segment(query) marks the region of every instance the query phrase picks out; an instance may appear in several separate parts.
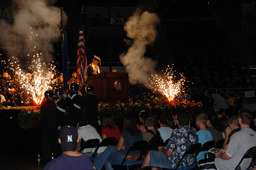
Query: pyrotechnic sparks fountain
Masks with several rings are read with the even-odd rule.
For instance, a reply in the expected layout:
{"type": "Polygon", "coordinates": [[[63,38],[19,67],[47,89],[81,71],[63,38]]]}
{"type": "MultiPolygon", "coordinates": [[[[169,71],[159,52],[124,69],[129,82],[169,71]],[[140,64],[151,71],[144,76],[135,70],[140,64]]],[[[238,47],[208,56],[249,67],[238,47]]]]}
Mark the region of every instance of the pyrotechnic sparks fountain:
{"type": "MultiPolygon", "coordinates": [[[[12,47],[7,51],[8,61],[7,61],[11,66],[5,70],[11,69],[14,77],[15,84],[20,84],[19,91],[24,94],[31,97],[39,105],[42,100],[45,90],[50,89],[51,80],[55,72],[52,65],[45,64],[53,61],[53,56],[54,48],[52,43],[59,41],[60,31],[60,24],[61,18],[60,16],[61,12],[60,8],[54,6],[55,1],[36,0],[38,1],[24,0],[21,1],[13,1],[13,18],[9,19],[14,21],[10,23],[2,19],[0,21],[0,33],[1,31],[0,43],[6,47],[12,47]]],[[[67,20],[67,16],[63,10],[63,19],[65,24],[67,20]]]]}
{"type": "Polygon", "coordinates": [[[44,93],[47,89],[48,90],[53,88],[49,85],[51,84],[54,77],[55,71],[55,66],[51,62],[48,67],[49,67],[45,72],[43,67],[47,68],[47,67],[46,63],[42,63],[40,57],[41,59],[42,54],[40,53],[36,53],[38,54],[33,55],[33,59],[30,64],[28,68],[29,72],[26,73],[26,72],[21,69],[18,58],[12,57],[13,62],[10,63],[10,68],[15,74],[16,82],[17,80],[20,84],[22,89],[25,89],[30,96],[31,94],[31,96],[33,100],[37,105],[41,104],[42,101],[44,97],[44,93]]]}
{"type": "Polygon", "coordinates": [[[173,100],[184,92],[184,88],[185,78],[180,72],[180,78],[178,81],[177,78],[174,74],[175,72],[173,68],[173,66],[168,66],[165,71],[164,74],[154,74],[148,79],[149,87],[154,91],[152,92],[157,92],[165,96],[170,102],[173,101],[173,100]]]}
{"type": "Polygon", "coordinates": [[[21,88],[26,90],[25,91],[31,96],[33,100],[37,105],[41,104],[42,100],[43,100],[45,91],[53,88],[49,85],[51,84],[54,77],[55,71],[55,66],[52,62],[47,65],[46,63],[42,62],[43,55],[38,48],[39,47],[40,47],[39,43],[37,39],[39,36],[38,34],[34,34],[33,31],[32,27],[30,27],[31,32],[29,37],[28,38],[30,42],[30,46],[29,51],[26,58],[31,60],[27,63],[28,65],[25,72],[22,68],[21,69],[20,62],[17,58],[13,56],[10,64],[10,68],[15,74],[16,81],[18,81],[21,86],[21,88]]]}
{"type": "Polygon", "coordinates": [[[36,39],[39,35],[37,34],[33,34],[32,28],[30,27],[31,32],[29,37],[28,38],[31,43],[31,46],[34,42],[34,44],[31,48],[27,48],[29,49],[29,53],[27,55],[27,59],[30,60],[26,65],[28,65],[29,66],[25,69],[21,69],[21,64],[24,65],[24,63],[20,63],[19,59],[16,57],[12,56],[12,58],[8,59],[9,65],[10,64],[9,68],[15,75],[16,82],[17,80],[20,85],[21,89],[25,90],[28,96],[31,96],[33,100],[37,105],[41,104],[42,100],[43,100],[45,91],[53,88],[49,85],[51,84],[54,77],[55,71],[55,66],[52,62],[47,65],[46,63],[42,62],[43,54],[39,52],[40,50],[38,49],[39,45],[38,46],[38,41],[35,41],[36,39]]]}

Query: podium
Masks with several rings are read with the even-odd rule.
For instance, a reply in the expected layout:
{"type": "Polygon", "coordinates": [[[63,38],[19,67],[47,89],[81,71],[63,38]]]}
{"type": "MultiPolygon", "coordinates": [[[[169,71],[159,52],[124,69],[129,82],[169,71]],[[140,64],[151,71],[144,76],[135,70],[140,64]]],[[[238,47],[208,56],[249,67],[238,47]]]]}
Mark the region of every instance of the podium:
{"type": "Polygon", "coordinates": [[[120,101],[124,102],[129,100],[129,90],[128,73],[120,72],[103,72],[103,73],[95,75],[90,76],[88,79],[87,84],[93,85],[94,87],[94,94],[97,98],[100,103],[100,101],[107,102],[115,102],[119,100],[120,101]]]}

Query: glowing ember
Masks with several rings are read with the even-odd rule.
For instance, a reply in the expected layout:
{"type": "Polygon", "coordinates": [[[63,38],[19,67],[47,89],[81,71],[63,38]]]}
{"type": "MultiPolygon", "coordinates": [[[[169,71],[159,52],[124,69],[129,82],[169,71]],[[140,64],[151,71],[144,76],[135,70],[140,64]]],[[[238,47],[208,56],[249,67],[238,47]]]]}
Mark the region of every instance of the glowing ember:
{"type": "Polygon", "coordinates": [[[40,55],[43,55],[38,53],[32,57],[34,58],[30,64],[31,64],[28,68],[31,73],[27,73],[22,70],[19,66],[19,62],[16,58],[12,57],[15,61],[11,63],[12,69],[15,73],[15,77],[18,81],[23,89],[25,89],[29,95],[30,94],[32,96],[33,100],[37,105],[41,104],[42,100],[43,100],[45,91],[46,91],[53,88],[50,85],[53,79],[55,71],[55,66],[52,64],[50,64],[50,68],[45,71],[44,70],[45,66],[46,68],[46,63],[41,63],[40,59],[40,55]]]}
{"type": "Polygon", "coordinates": [[[184,88],[185,78],[182,74],[180,74],[180,78],[179,80],[175,80],[178,78],[174,75],[175,71],[173,71],[173,67],[169,67],[169,65],[164,73],[165,74],[160,75],[156,74],[152,75],[151,76],[148,80],[148,81],[150,88],[151,89],[155,92],[158,92],[165,96],[169,101],[173,101],[177,96],[184,92],[184,88]]]}

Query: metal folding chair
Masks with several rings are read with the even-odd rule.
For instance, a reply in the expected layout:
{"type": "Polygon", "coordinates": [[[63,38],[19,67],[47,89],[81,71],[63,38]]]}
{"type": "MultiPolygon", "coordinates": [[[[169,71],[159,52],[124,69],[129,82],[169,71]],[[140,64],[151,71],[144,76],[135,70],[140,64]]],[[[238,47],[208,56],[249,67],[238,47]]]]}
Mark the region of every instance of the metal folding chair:
{"type": "Polygon", "coordinates": [[[112,164],[112,166],[117,167],[119,168],[117,169],[123,168],[121,167],[126,167],[127,170],[130,168],[128,167],[140,166],[141,166],[141,165],[143,161],[143,159],[142,159],[144,154],[147,154],[143,152],[148,149],[147,148],[148,143],[144,140],[141,141],[137,141],[133,143],[133,144],[128,150],[126,154],[123,159],[122,163],[120,164],[112,164]],[[140,158],[138,160],[134,161],[129,161],[127,158],[127,157],[131,151],[139,151],[140,153],[140,158]]]}
{"type": "Polygon", "coordinates": [[[196,159],[197,154],[199,153],[201,149],[201,144],[199,143],[195,143],[197,144],[192,144],[189,148],[183,155],[181,159],[179,161],[175,169],[176,170],[182,169],[183,170],[194,169],[196,167],[196,163],[197,161],[195,160],[195,163],[189,167],[183,167],[183,166],[182,162],[185,156],[189,154],[195,154],[195,159],[196,159]],[[181,167],[181,168],[178,167],[182,166],[181,167]]]}
{"type": "Polygon", "coordinates": [[[252,147],[247,151],[239,162],[235,169],[236,170],[241,170],[240,164],[241,164],[243,160],[248,158],[252,158],[252,160],[255,160],[256,158],[256,146],[252,147]]]}

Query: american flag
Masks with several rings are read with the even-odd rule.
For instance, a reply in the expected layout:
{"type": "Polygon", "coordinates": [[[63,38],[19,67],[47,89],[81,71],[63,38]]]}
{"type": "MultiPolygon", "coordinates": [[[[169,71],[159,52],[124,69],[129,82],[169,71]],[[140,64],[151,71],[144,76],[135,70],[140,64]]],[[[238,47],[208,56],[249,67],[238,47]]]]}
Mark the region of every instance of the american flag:
{"type": "Polygon", "coordinates": [[[79,32],[78,44],[77,57],[77,74],[79,81],[79,85],[81,86],[86,82],[87,76],[87,59],[85,49],[85,42],[83,30],[81,29],[79,32]]]}

